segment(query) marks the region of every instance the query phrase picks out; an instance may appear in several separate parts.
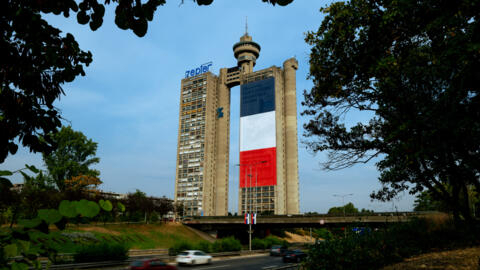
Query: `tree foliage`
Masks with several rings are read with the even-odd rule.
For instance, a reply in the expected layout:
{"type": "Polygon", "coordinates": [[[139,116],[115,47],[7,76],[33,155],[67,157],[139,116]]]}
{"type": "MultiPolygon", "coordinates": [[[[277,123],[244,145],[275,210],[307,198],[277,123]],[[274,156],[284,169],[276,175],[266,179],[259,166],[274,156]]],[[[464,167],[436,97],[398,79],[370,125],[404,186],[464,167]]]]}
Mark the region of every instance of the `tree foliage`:
{"type": "MultiPolygon", "coordinates": [[[[78,76],[85,76],[84,68],[92,62],[92,52],[82,50],[72,34],[68,33],[62,34],[61,30],[50,25],[45,19],[46,14],[62,15],[66,17],[75,16],[78,23],[84,25],[88,24],[92,31],[97,30],[103,23],[106,8],[112,5],[115,9],[115,23],[120,29],[133,31],[137,36],[142,37],[146,34],[148,27],[148,22],[153,20],[154,14],[158,7],[165,4],[166,0],[106,0],[102,1],[94,0],[56,0],[34,1],[6,0],[0,2],[0,74],[0,163],[3,163],[7,156],[17,152],[19,143],[34,152],[48,153],[56,147],[55,143],[45,135],[56,131],[61,125],[61,118],[60,111],[53,106],[54,101],[64,94],[63,85],[74,80],[78,76]]],[[[287,5],[294,0],[261,0],[272,4],[287,5]]],[[[196,0],[197,5],[210,5],[214,0],[196,0]]]]}
{"type": "Polygon", "coordinates": [[[448,206],[447,206],[440,201],[433,199],[431,193],[427,191],[424,191],[418,194],[417,194],[416,198],[414,202],[414,211],[448,211],[448,206]]]}
{"type": "MultiPolygon", "coordinates": [[[[144,220],[148,221],[151,220],[155,221],[158,217],[162,218],[170,212],[175,210],[175,208],[172,200],[165,197],[158,198],[156,197],[149,197],[143,192],[137,189],[134,193],[129,193],[124,201],[125,205],[128,210],[126,214],[129,220],[139,221],[144,220]]],[[[182,209],[178,209],[177,211],[183,210],[182,209]]]]}
{"type": "Polygon", "coordinates": [[[349,202],[343,206],[337,207],[333,207],[328,210],[328,214],[341,215],[343,215],[343,213],[350,214],[354,214],[359,213],[359,210],[352,204],[354,203],[349,202]]]}
{"type": "MultiPolygon", "coordinates": [[[[325,242],[319,242],[309,247],[308,256],[302,265],[303,269],[359,269],[357,270],[385,269],[385,265],[391,265],[406,258],[434,251],[445,249],[463,248],[478,244],[480,240],[480,236],[478,231],[460,230],[454,226],[450,220],[441,222],[432,222],[432,220],[420,219],[414,219],[408,222],[392,224],[383,228],[378,228],[378,230],[371,230],[367,226],[363,232],[359,231],[350,234],[346,237],[328,237],[325,242]]],[[[396,269],[403,269],[400,266],[396,269]]],[[[390,269],[395,268],[390,266],[390,269]]]]}
{"type": "Polygon", "coordinates": [[[102,182],[99,178],[95,176],[84,175],[81,175],[73,177],[70,179],[66,179],[65,182],[65,188],[67,189],[76,190],[93,191],[97,191],[98,193],[98,186],[103,183],[102,182]]]}
{"type": "MultiPolygon", "coordinates": [[[[99,214],[104,215],[113,212],[125,212],[125,206],[119,202],[114,206],[110,200],[100,199],[98,203],[94,201],[85,199],[75,200],[64,200],[61,196],[70,197],[70,195],[59,191],[50,186],[38,185],[35,181],[43,178],[37,177],[30,177],[31,182],[27,182],[21,189],[12,189],[12,184],[5,176],[10,176],[16,173],[20,173],[27,177],[23,170],[28,170],[38,175],[42,172],[33,166],[25,165],[25,168],[14,171],[0,171],[0,213],[3,215],[5,208],[15,207],[11,217],[10,227],[0,226],[0,269],[24,270],[31,269],[42,269],[46,266],[42,265],[47,257],[47,266],[56,261],[58,253],[62,245],[58,243],[65,243],[63,239],[57,239],[55,235],[50,233],[54,225],[59,230],[64,230],[67,223],[87,223],[93,219],[98,219],[99,214]],[[33,209],[33,214],[28,212],[33,209]],[[12,226],[15,222],[16,226],[12,226]]],[[[126,254],[124,246],[122,254],[126,254]]]]}
{"type": "MultiPolygon", "coordinates": [[[[417,194],[414,204],[414,211],[439,211],[449,213],[451,213],[453,209],[448,203],[436,197],[437,193],[433,193],[427,190],[417,194]]],[[[475,206],[480,203],[480,197],[472,185],[467,187],[468,192],[468,196],[470,208],[472,209],[473,214],[478,207],[475,206]]],[[[452,187],[446,186],[444,188],[450,192],[452,187]]],[[[459,195],[460,199],[463,200],[464,193],[459,195]]]]}
{"type": "Polygon", "coordinates": [[[329,160],[323,165],[327,169],[340,169],[377,158],[377,167],[381,174],[379,178],[384,188],[372,194],[372,198],[387,200],[406,190],[414,194],[426,188],[442,200],[451,205],[455,216],[472,220],[467,197],[467,186],[472,185],[480,191],[480,94],[480,28],[479,24],[480,2],[471,0],[447,1],[425,0],[419,1],[407,0],[403,1],[353,0],[347,3],[339,2],[321,10],[327,15],[317,32],[308,33],[306,40],[312,46],[310,58],[310,75],[315,85],[310,91],[306,91],[304,105],[309,108],[302,113],[312,118],[305,126],[308,147],[315,152],[329,150],[329,160]],[[369,121],[348,126],[345,121],[349,115],[360,111],[370,115],[369,121]],[[450,190],[444,188],[446,183],[450,190]]]}
{"type": "Polygon", "coordinates": [[[82,132],[73,130],[70,126],[66,127],[62,127],[58,133],[48,135],[57,146],[56,149],[48,154],[43,154],[43,159],[47,168],[49,176],[60,190],[65,190],[67,183],[71,189],[75,188],[91,186],[93,185],[97,186],[102,183],[98,178],[100,171],[88,167],[99,162],[99,158],[95,156],[97,148],[97,143],[92,140],[87,138],[82,132]]]}

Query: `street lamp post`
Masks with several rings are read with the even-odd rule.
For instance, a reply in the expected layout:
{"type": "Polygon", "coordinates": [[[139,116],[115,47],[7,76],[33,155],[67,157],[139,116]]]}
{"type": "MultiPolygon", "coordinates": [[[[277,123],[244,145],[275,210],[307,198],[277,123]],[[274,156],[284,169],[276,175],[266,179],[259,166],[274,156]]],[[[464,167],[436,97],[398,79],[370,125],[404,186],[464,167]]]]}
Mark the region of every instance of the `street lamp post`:
{"type": "Polygon", "coordinates": [[[348,194],[335,194],[332,196],[336,197],[340,197],[342,198],[343,212],[345,225],[344,234],[346,238],[346,220],[345,207],[344,198],[347,196],[351,196],[354,194],[352,193],[348,194]]]}
{"type": "Polygon", "coordinates": [[[255,182],[255,213],[258,213],[258,170],[256,167],[255,182]]]}
{"type": "MultiPolygon", "coordinates": [[[[235,166],[248,166],[249,171],[250,169],[250,174],[247,174],[247,170],[245,170],[245,175],[246,176],[249,176],[250,180],[249,186],[250,192],[248,192],[250,196],[247,197],[247,192],[245,192],[245,198],[246,198],[245,202],[245,206],[244,209],[246,214],[248,210],[248,214],[252,215],[252,208],[253,210],[252,204],[247,200],[251,200],[252,194],[252,166],[256,166],[256,165],[265,163],[268,161],[261,161],[259,162],[250,163],[244,164],[235,164],[235,166]]],[[[249,251],[253,250],[251,244],[252,240],[252,232],[253,234],[252,225],[252,219],[253,218],[249,217],[250,220],[248,221],[249,225],[249,231],[248,229],[249,237],[249,251]]],[[[246,183],[247,179],[245,178],[245,186],[247,186],[246,183]]],[[[257,180],[256,178],[256,184],[254,185],[257,185],[257,180]]],[[[239,186],[240,184],[240,179],[239,181],[239,186]]],[[[247,188],[244,189],[247,191],[247,188]]]]}

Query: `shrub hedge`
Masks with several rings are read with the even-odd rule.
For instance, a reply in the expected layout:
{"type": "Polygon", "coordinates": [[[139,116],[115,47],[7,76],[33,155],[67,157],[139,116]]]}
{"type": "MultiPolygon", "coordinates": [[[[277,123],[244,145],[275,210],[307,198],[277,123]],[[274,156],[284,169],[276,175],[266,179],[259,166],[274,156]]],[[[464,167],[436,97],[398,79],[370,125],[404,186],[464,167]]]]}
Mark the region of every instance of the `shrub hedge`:
{"type": "Polygon", "coordinates": [[[252,249],[256,250],[257,249],[268,249],[272,247],[270,246],[277,245],[281,245],[287,247],[288,247],[289,243],[286,241],[273,236],[268,236],[263,239],[255,238],[252,241],[252,249]]]}
{"type": "Polygon", "coordinates": [[[477,245],[480,243],[480,238],[477,232],[456,229],[451,222],[446,222],[442,224],[433,224],[427,220],[423,219],[417,219],[407,223],[393,225],[387,229],[361,234],[350,233],[347,238],[332,238],[326,241],[311,246],[306,260],[304,265],[306,269],[377,269],[389,264],[391,264],[401,261],[405,258],[419,254],[428,252],[434,249],[449,249],[462,246],[477,245]]]}
{"type": "Polygon", "coordinates": [[[240,241],[231,236],[226,238],[220,239],[214,242],[211,248],[213,253],[214,252],[221,252],[236,251],[240,251],[242,247],[240,241]]]}
{"type": "Polygon", "coordinates": [[[232,236],[230,237],[219,239],[212,243],[206,241],[202,241],[198,243],[194,244],[185,241],[181,241],[174,244],[169,250],[169,255],[176,255],[180,252],[184,250],[201,250],[205,252],[221,252],[236,251],[240,251],[242,247],[240,241],[236,239],[232,236]]]}
{"type": "Polygon", "coordinates": [[[109,242],[104,241],[96,244],[83,245],[78,247],[74,256],[74,261],[79,263],[84,262],[106,261],[113,260],[127,260],[129,248],[125,243],[109,242]]]}

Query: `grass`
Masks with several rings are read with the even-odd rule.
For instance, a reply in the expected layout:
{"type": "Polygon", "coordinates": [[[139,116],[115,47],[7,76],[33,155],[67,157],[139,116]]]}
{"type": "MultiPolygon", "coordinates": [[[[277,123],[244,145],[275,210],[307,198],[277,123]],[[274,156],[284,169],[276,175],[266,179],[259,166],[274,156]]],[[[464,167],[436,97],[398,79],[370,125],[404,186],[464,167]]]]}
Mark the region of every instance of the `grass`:
{"type": "MultiPolygon", "coordinates": [[[[94,225],[86,226],[71,227],[64,231],[68,233],[75,232],[89,232],[95,235],[98,240],[104,240],[108,242],[123,242],[128,245],[131,249],[167,249],[179,242],[188,242],[195,244],[203,240],[202,238],[181,224],[168,223],[166,224],[125,224],[98,226],[94,225]]],[[[61,243],[61,252],[68,253],[74,252],[77,244],[71,243],[61,243]]],[[[53,232],[56,236],[60,236],[60,232],[53,232]]]]}

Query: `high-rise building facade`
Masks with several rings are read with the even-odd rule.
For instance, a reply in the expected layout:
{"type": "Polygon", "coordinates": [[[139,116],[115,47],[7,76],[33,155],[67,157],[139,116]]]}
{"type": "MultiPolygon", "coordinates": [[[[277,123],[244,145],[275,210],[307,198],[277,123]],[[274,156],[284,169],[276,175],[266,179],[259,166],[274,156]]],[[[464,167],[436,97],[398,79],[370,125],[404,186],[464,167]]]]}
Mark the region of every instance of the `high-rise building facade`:
{"type": "Polygon", "coordinates": [[[240,159],[239,192],[238,208],[240,213],[250,212],[282,214],[299,214],[298,163],[297,118],[296,103],[296,70],[298,66],[297,60],[292,58],[285,61],[282,68],[274,66],[258,71],[252,71],[262,48],[246,33],[233,47],[234,55],[237,60],[237,66],[232,68],[221,68],[218,77],[209,71],[195,76],[193,71],[182,80],[178,138],[175,201],[183,203],[186,215],[222,216],[228,214],[230,109],[230,88],[240,85],[240,159]]]}

